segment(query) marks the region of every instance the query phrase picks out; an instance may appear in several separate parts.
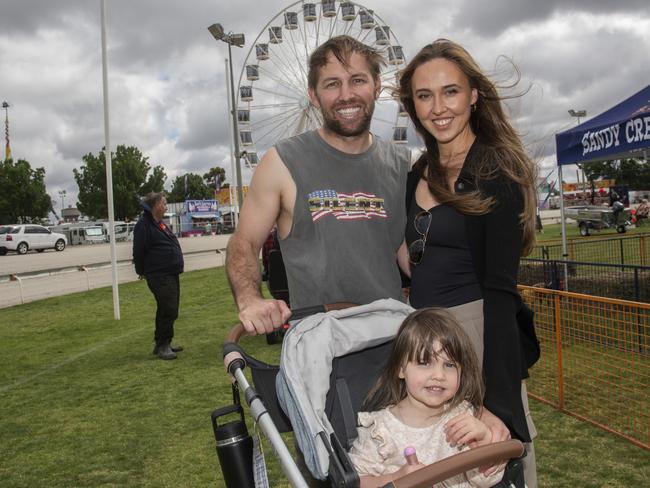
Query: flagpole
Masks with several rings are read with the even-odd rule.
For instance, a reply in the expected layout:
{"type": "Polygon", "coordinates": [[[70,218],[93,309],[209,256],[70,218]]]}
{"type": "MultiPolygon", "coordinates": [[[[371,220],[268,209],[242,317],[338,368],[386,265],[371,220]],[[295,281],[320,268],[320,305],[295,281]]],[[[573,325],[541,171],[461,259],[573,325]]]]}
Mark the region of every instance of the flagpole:
{"type": "Polygon", "coordinates": [[[116,250],[115,235],[112,171],[112,164],[110,146],[109,101],[108,90],[107,67],[106,38],[106,18],[105,0],[101,0],[101,36],[102,58],[103,84],[104,123],[105,141],[105,147],[104,147],[106,167],[106,180],[109,226],[109,239],[111,259],[114,318],[120,321],[120,312],[118,280],[116,250]]]}

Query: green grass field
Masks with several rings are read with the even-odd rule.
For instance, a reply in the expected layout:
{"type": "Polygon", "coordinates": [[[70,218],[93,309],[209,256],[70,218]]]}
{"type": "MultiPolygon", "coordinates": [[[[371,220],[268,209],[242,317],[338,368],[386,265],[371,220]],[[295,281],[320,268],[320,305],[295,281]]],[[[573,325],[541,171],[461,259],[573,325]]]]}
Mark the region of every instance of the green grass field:
{"type": "MultiPolygon", "coordinates": [[[[615,229],[607,229],[595,233],[588,237],[579,236],[576,224],[567,224],[567,247],[568,259],[574,261],[606,263],[650,266],[650,236],[649,232],[650,226],[629,229],[625,234],[618,234],[615,229]]],[[[552,224],[545,227],[543,233],[537,232],[536,237],[536,247],[529,257],[536,258],[544,258],[541,249],[545,248],[549,251],[549,259],[562,259],[561,224],[552,224]]]]}
{"type": "MultiPolygon", "coordinates": [[[[616,237],[641,234],[650,232],[650,225],[646,225],[641,227],[633,227],[629,229],[623,234],[618,234],[615,228],[591,231],[591,236],[587,237],[580,236],[578,227],[575,222],[566,222],[567,238],[581,240],[616,237]]],[[[543,225],[543,232],[536,232],[537,242],[554,241],[561,241],[561,224],[556,224],[543,225]]]]}
{"type": "MultiPolygon", "coordinates": [[[[177,361],[160,361],[152,355],[154,301],[143,281],[120,285],[121,321],[114,321],[111,288],[49,299],[0,310],[0,341],[3,355],[0,373],[0,483],[1,487],[224,487],[216,456],[210,420],[211,410],[231,402],[230,385],[220,360],[220,349],[228,330],[236,322],[236,313],[222,268],[185,273],[182,277],[181,315],[176,324],[176,341],[186,347],[177,361]]],[[[541,487],[615,487],[646,486],[650,477],[650,453],[612,435],[532,401],[533,414],[540,434],[536,442],[539,478],[541,487]]],[[[263,337],[243,339],[244,348],[254,357],[275,363],[280,347],[267,345],[263,337]]],[[[288,487],[270,448],[266,449],[271,487],[288,487]]]]}

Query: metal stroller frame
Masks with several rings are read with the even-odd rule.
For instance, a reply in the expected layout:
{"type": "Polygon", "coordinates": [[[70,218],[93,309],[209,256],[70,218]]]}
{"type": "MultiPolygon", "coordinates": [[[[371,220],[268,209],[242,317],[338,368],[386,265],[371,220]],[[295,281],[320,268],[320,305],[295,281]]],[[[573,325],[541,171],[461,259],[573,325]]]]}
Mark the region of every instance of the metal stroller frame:
{"type": "MultiPolygon", "coordinates": [[[[246,334],[242,324],[238,324],[231,331],[223,348],[224,363],[228,372],[234,377],[233,390],[233,397],[235,405],[215,410],[212,414],[212,422],[217,440],[218,416],[237,411],[242,415],[239,403],[239,390],[242,390],[251,415],[271,444],[279,459],[282,469],[292,486],[296,488],[307,488],[307,484],[280,434],[291,430],[290,425],[277,403],[274,379],[279,370],[279,366],[269,365],[247,355],[238,343],[240,338],[246,334]],[[260,392],[250,385],[244,373],[247,363],[251,369],[253,381],[260,392]]],[[[423,468],[388,484],[383,488],[429,488],[434,484],[479,466],[485,465],[520,457],[524,454],[524,446],[519,440],[508,440],[469,450],[444,459],[423,468]]],[[[329,480],[334,488],[353,488],[359,486],[359,479],[345,449],[339,440],[336,431],[328,441],[324,433],[320,434],[329,453],[329,480]]],[[[335,304],[292,311],[292,320],[297,320],[313,314],[346,308],[353,304],[335,304]]]]}

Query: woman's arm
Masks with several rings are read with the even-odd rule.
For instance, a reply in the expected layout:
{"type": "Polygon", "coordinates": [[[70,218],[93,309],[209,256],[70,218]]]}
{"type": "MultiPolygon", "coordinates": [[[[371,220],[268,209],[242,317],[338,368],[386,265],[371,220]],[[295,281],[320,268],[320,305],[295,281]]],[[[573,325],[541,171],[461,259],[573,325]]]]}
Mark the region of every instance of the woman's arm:
{"type": "Polygon", "coordinates": [[[411,277],[411,270],[406,241],[404,240],[400,246],[397,252],[397,260],[401,270],[406,276],[411,277]]]}
{"type": "Polygon", "coordinates": [[[521,302],[517,290],[517,273],[523,237],[523,228],[520,222],[520,215],[523,210],[523,196],[518,185],[504,177],[499,177],[485,183],[484,192],[496,200],[495,208],[483,217],[484,246],[483,263],[484,337],[484,375],[486,379],[486,392],[484,403],[489,410],[500,419],[523,440],[529,440],[521,398],[522,361],[523,361],[516,318],[521,302]]]}

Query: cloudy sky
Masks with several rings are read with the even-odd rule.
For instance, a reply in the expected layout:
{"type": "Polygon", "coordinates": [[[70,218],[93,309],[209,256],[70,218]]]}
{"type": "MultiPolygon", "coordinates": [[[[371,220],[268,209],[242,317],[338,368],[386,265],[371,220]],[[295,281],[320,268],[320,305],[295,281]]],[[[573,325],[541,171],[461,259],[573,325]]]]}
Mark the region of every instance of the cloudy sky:
{"type": "MultiPolygon", "coordinates": [[[[545,175],[555,165],[555,133],[578,122],[566,110],[586,110],[589,119],[631,95],[650,83],[650,3],[646,0],[493,0],[486,2],[475,0],[440,1],[436,0],[365,0],[360,4],[376,13],[402,47],[407,60],[425,44],[442,36],[463,44],[486,71],[502,81],[513,73],[504,57],[512,60],[522,75],[515,92],[528,92],[509,104],[510,116],[545,175]]],[[[236,86],[254,41],[268,42],[267,25],[281,25],[274,17],[285,10],[301,11],[300,2],[273,0],[106,0],[107,21],[111,148],[119,144],[136,145],[153,165],[163,165],[168,176],[167,187],[176,176],[189,172],[202,174],[215,164],[226,168],[230,180],[230,142],[225,65],[228,45],[215,41],[206,28],[218,21],[228,30],[246,34],[246,47],[233,49],[233,69],[236,86]]],[[[21,158],[46,169],[47,190],[60,208],[59,190],[67,191],[65,206],[75,205],[77,189],[72,170],[81,166],[84,153],[98,153],[104,144],[100,0],[0,0],[0,99],[9,102],[10,142],[14,159],[21,158]]],[[[281,105],[270,91],[262,91],[262,74],[254,103],[282,111],[281,105]]],[[[253,141],[261,141],[266,133],[262,127],[253,131],[253,141]]],[[[276,76],[290,77],[289,70],[275,64],[276,76]]],[[[408,143],[416,148],[420,142],[412,136],[408,143]]],[[[282,49],[293,49],[286,36],[282,49]]],[[[244,168],[245,184],[251,173],[244,168]]],[[[254,148],[263,153],[263,143],[254,148]]]]}

